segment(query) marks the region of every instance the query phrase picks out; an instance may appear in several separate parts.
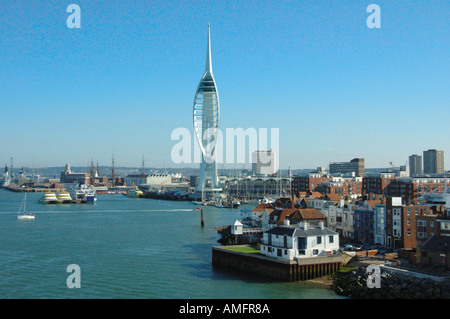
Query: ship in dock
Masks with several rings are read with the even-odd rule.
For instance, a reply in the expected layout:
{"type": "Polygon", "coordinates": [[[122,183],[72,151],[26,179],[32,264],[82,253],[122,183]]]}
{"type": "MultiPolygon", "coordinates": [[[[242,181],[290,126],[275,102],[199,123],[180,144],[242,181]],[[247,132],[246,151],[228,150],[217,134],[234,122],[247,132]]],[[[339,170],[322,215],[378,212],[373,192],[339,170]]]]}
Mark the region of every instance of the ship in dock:
{"type": "Polygon", "coordinates": [[[43,204],[56,204],[58,203],[58,199],[56,195],[56,193],[52,192],[45,192],[43,197],[41,198],[39,202],[43,204]]]}
{"type": "Polygon", "coordinates": [[[85,184],[79,184],[78,186],[72,187],[68,187],[68,191],[71,197],[75,202],[76,203],[93,203],[97,201],[96,190],[93,186],[88,186],[85,184]]]}

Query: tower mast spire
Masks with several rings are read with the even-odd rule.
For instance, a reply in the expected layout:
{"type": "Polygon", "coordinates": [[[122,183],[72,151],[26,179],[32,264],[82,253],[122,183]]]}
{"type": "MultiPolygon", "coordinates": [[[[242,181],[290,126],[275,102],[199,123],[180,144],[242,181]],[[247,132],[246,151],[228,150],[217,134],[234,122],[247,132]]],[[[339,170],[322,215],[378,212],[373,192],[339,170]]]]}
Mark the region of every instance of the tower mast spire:
{"type": "Polygon", "coordinates": [[[210,29],[210,23],[208,23],[208,28],[207,45],[206,64],[206,66],[205,71],[211,73],[212,75],[212,67],[211,52],[211,48],[210,29]]]}

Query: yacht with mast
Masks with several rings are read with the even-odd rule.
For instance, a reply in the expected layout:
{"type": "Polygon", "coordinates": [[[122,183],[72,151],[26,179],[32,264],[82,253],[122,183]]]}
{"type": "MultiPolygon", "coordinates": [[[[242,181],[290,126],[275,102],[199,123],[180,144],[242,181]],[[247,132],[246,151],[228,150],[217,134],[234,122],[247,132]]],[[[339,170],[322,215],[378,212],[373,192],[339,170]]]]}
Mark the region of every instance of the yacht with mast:
{"type": "Polygon", "coordinates": [[[26,210],[26,197],[27,193],[25,193],[24,198],[21,205],[19,209],[18,216],[17,215],[18,220],[35,220],[35,215],[31,213],[27,213],[26,210]],[[23,210],[22,212],[22,208],[23,206],[23,210]]]}

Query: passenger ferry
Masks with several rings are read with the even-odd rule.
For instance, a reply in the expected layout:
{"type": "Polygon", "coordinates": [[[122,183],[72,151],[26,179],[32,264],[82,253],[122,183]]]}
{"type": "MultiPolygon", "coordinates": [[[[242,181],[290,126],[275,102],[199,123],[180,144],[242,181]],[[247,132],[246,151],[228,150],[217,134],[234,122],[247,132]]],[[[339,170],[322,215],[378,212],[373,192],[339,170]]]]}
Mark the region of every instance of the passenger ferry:
{"type": "Polygon", "coordinates": [[[44,204],[57,204],[58,202],[58,198],[57,198],[55,193],[53,192],[45,192],[43,198],[41,198],[40,202],[44,204]]]}
{"type": "Polygon", "coordinates": [[[65,192],[60,192],[57,197],[58,201],[58,203],[64,204],[73,203],[73,201],[70,195],[67,191],[63,191],[65,192]]]}

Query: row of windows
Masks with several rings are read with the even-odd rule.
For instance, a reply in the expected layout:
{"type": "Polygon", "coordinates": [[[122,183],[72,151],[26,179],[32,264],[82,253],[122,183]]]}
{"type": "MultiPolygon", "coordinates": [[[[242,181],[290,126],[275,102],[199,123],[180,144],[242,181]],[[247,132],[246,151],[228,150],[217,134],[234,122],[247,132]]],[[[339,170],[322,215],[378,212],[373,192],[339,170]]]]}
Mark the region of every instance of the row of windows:
{"type": "MultiPolygon", "coordinates": [[[[270,254],[271,253],[276,251],[277,252],[277,256],[281,257],[284,252],[285,257],[287,254],[288,256],[288,250],[284,249],[284,251],[281,249],[274,249],[270,247],[269,246],[267,250],[270,254]]],[[[304,250],[298,250],[299,255],[305,255],[306,251],[304,250]]],[[[317,255],[319,254],[319,250],[318,249],[314,249],[313,251],[313,255],[317,255]]],[[[265,251],[266,247],[263,247],[263,251],[265,251]]]]}

